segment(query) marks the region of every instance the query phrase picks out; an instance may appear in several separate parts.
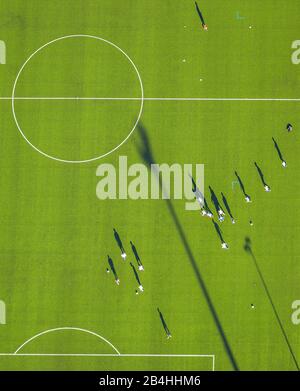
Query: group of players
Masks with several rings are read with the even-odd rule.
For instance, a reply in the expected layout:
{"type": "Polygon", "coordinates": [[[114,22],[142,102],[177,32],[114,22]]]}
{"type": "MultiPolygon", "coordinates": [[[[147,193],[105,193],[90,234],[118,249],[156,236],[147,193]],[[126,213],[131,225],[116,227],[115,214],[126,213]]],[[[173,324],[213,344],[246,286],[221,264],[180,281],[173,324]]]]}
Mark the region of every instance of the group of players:
{"type": "MultiPolygon", "coordinates": [[[[195,197],[198,201],[200,206],[201,215],[212,219],[215,217],[211,211],[208,206],[204,196],[196,185],[196,184],[192,177],[192,190],[195,195],[195,197]]],[[[225,219],[225,213],[218,201],[216,205],[217,219],[222,223],[225,219]]],[[[244,194],[245,201],[248,203],[252,202],[251,197],[245,193],[244,189],[242,189],[244,194]]],[[[266,192],[271,192],[270,186],[263,181],[263,187],[266,192]]],[[[221,246],[222,249],[229,249],[228,244],[222,239],[221,246]]],[[[293,127],[289,122],[286,127],[287,131],[290,132],[293,130],[293,127]]],[[[287,167],[286,161],[282,158],[280,153],[283,168],[287,167]]],[[[231,216],[230,216],[232,224],[235,224],[235,219],[231,216]]],[[[250,225],[253,226],[253,221],[250,219],[250,225]]],[[[278,147],[274,139],[273,140],[277,149],[278,147]]],[[[260,170],[256,163],[255,164],[259,172],[260,170]]],[[[242,186],[240,179],[239,180],[240,186],[242,186]]],[[[263,175],[260,172],[261,177],[263,175]]]]}
{"type": "MultiPolygon", "coordinates": [[[[115,239],[121,252],[121,258],[125,261],[126,261],[127,255],[124,247],[120,237],[118,233],[115,228],[113,230],[115,239]]],[[[114,274],[115,283],[120,286],[120,280],[116,272],[113,261],[112,260],[108,254],[108,263],[110,267],[111,268],[106,268],[106,272],[109,274],[112,270],[113,276],[114,274]]],[[[138,271],[142,272],[144,271],[144,267],[142,263],[136,248],[132,241],[130,241],[132,251],[137,262],[138,266],[138,271]]],[[[136,295],[140,294],[138,293],[144,291],[144,287],[141,283],[138,273],[134,265],[130,262],[130,266],[131,266],[137,282],[138,284],[138,289],[135,290],[136,295]]]]}

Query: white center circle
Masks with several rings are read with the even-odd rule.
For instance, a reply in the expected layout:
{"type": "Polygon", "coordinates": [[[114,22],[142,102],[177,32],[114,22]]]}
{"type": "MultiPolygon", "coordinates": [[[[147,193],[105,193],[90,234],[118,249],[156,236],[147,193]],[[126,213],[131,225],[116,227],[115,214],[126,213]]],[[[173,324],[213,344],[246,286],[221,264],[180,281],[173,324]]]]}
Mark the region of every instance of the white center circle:
{"type": "Polygon", "coordinates": [[[115,44],[105,39],[96,36],[81,34],[75,35],[70,35],[57,38],[45,44],[38,49],[32,54],[29,57],[22,66],[19,71],[13,86],[12,95],[12,111],[14,120],[19,131],[22,136],[29,145],[35,150],[46,157],[56,161],[67,163],[86,163],[94,161],[102,158],[110,154],[115,151],[123,145],[128,139],[134,131],[141,117],[143,109],[144,95],[143,85],[141,77],[139,72],[136,66],[130,57],[119,47],[115,44]],[[138,113],[137,118],[132,128],[127,136],[116,146],[105,153],[98,156],[87,159],[81,160],[70,160],[55,156],[49,154],[34,145],[26,136],[21,127],[17,118],[15,107],[15,100],[17,99],[15,95],[18,82],[21,74],[26,66],[33,57],[43,49],[52,44],[59,41],[70,38],[79,38],[90,38],[104,42],[111,46],[115,48],[125,56],[132,66],[137,76],[140,88],[141,93],[140,102],[140,107],[138,113]]]}

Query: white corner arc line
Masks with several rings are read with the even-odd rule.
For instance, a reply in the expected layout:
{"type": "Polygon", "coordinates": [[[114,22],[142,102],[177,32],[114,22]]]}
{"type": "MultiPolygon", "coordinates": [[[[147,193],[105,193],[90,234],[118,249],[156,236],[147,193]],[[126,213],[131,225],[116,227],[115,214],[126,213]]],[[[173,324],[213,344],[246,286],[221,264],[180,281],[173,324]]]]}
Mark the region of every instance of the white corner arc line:
{"type": "Polygon", "coordinates": [[[98,37],[93,35],[83,34],[75,34],[71,35],[68,35],[57,38],[43,45],[30,55],[21,67],[18,73],[13,86],[11,100],[12,111],[14,120],[19,131],[22,136],[29,145],[35,150],[46,157],[51,159],[57,161],[65,163],[87,163],[95,161],[100,159],[112,153],[121,147],[129,138],[132,134],[136,127],[141,117],[143,109],[144,97],[144,90],[142,80],[139,72],[135,64],[125,51],[115,44],[103,38],[98,37]],[[18,122],[16,114],[14,105],[16,88],[19,78],[23,70],[32,57],[47,46],[64,39],[73,38],[77,37],[92,38],[106,43],[110,45],[120,51],[127,59],[133,67],[137,75],[139,81],[141,93],[141,98],[135,98],[141,102],[139,112],[136,120],[133,127],[129,133],[121,143],[109,151],[99,156],[93,158],[81,160],[72,160],[64,159],[50,155],[43,151],[38,148],[28,140],[21,128],[18,122]]]}
{"type": "Polygon", "coordinates": [[[35,339],[41,336],[52,332],[64,330],[73,330],[82,332],[93,335],[107,343],[108,345],[112,347],[115,352],[119,355],[121,354],[115,346],[109,341],[105,338],[98,334],[92,331],[86,329],[75,327],[59,327],[57,328],[49,329],[41,332],[35,335],[27,340],[17,348],[17,350],[11,355],[17,355],[21,354],[17,352],[21,351],[20,350],[35,339]]]}

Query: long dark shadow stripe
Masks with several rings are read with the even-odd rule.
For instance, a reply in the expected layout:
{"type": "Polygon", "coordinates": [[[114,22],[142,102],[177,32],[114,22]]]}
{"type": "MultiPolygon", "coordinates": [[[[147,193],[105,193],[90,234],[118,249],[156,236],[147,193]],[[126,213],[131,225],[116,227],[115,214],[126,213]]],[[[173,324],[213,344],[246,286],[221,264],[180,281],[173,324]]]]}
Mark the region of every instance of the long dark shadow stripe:
{"type": "MultiPolygon", "coordinates": [[[[205,298],[214,321],[222,340],[223,345],[231,363],[234,370],[238,371],[239,369],[238,365],[228,341],[225,333],[217,313],[214,306],[203,278],[201,274],[184,231],[178,217],[173,205],[170,199],[166,199],[167,206],[175,225],[186,252],[191,265],[200,287],[205,298]]],[[[138,151],[141,156],[148,166],[155,163],[155,161],[151,150],[147,132],[143,125],[139,124],[138,127],[139,134],[142,140],[142,146],[137,146],[138,151]]],[[[156,172],[157,179],[162,192],[165,192],[163,184],[158,172],[156,172]]]]}

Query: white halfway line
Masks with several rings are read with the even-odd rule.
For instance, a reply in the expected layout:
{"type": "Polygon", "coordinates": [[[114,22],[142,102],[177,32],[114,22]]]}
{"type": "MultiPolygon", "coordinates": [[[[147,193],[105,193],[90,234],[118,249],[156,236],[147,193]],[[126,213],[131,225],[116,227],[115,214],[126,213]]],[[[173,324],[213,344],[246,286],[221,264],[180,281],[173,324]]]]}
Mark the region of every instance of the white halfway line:
{"type": "Polygon", "coordinates": [[[95,101],[139,101],[142,99],[145,101],[283,101],[300,102],[300,98],[233,98],[210,98],[202,97],[204,98],[196,97],[188,97],[184,98],[178,97],[146,97],[142,98],[136,97],[13,97],[0,97],[0,100],[54,100],[72,100],[95,101]]]}

